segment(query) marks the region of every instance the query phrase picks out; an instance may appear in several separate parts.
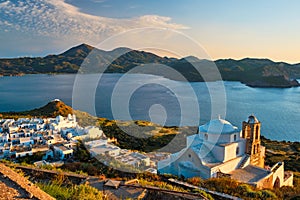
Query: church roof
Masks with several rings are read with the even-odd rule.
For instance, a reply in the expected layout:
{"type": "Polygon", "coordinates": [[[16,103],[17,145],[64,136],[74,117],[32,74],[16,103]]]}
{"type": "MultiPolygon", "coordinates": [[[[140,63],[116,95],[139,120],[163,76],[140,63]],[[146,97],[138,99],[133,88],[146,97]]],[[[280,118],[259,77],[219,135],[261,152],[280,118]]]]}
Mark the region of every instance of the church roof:
{"type": "Polygon", "coordinates": [[[218,163],[218,162],[214,156],[213,155],[211,151],[211,149],[209,149],[206,145],[202,144],[197,144],[199,145],[193,146],[191,148],[196,154],[202,162],[202,164],[205,164],[203,165],[210,163],[218,163]]]}
{"type": "Polygon", "coordinates": [[[229,122],[223,119],[219,119],[214,119],[207,123],[199,127],[199,130],[202,132],[206,132],[210,134],[229,134],[233,133],[238,132],[238,128],[234,126],[229,122]]]}

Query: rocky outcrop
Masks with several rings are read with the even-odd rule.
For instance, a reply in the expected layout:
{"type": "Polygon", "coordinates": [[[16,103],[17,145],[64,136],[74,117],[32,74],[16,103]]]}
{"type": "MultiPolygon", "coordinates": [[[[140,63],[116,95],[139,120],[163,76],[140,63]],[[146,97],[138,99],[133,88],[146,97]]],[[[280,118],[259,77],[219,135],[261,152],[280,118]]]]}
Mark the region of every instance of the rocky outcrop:
{"type": "Polygon", "coordinates": [[[264,78],[266,79],[260,80],[251,81],[244,83],[248,86],[252,87],[269,88],[287,88],[296,87],[300,86],[299,82],[296,79],[292,80],[288,80],[283,76],[271,76],[269,77],[264,78]]]}

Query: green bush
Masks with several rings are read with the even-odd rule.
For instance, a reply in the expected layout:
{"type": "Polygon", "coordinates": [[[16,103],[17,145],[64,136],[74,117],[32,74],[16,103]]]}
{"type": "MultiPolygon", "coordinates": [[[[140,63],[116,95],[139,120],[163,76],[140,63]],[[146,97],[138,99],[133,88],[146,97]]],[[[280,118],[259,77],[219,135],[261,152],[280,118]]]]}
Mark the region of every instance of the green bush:
{"type": "Polygon", "coordinates": [[[59,200],[88,200],[101,199],[105,199],[103,193],[92,187],[87,185],[82,185],[76,186],[78,185],[63,186],[60,182],[54,181],[52,182],[47,184],[43,183],[38,183],[37,185],[44,191],[59,200]]]}
{"type": "Polygon", "coordinates": [[[198,186],[202,186],[203,182],[201,178],[199,177],[195,177],[187,179],[187,182],[193,185],[198,186]]]}
{"type": "Polygon", "coordinates": [[[205,197],[205,198],[209,200],[213,200],[214,198],[209,194],[202,190],[198,189],[194,189],[193,192],[198,193],[205,197]]]}
{"type": "Polygon", "coordinates": [[[88,200],[101,199],[105,199],[103,193],[96,189],[90,186],[86,185],[78,185],[80,186],[75,186],[74,191],[72,198],[74,200],[88,200]]]}
{"type": "Polygon", "coordinates": [[[267,190],[263,190],[261,191],[262,195],[262,198],[265,199],[275,199],[278,197],[271,191],[267,190]]]}
{"type": "Polygon", "coordinates": [[[72,198],[73,192],[73,188],[64,187],[59,184],[55,182],[53,182],[47,184],[41,183],[36,184],[44,191],[53,197],[59,200],[67,200],[72,198]]]}
{"type": "Polygon", "coordinates": [[[248,197],[252,199],[260,199],[261,195],[261,192],[252,191],[248,191],[250,192],[245,193],[245,197],[248,197]]]}

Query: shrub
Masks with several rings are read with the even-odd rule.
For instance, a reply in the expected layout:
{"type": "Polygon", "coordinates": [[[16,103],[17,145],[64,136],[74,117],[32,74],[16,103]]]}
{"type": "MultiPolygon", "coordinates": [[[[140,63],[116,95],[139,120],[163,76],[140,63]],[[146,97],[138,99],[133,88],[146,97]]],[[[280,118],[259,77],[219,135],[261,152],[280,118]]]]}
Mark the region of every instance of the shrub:
{"type": "Polygon", "coordinates": [[[278,197],[271,191],[267,190],[263,190],[261,191],[262,195],[262,198],[265,199],[275,199],[278,197]]]}
{"type": "Polygon", "coordinates": [[[193,185],[198,186],[202,186],[203,181],[202,180],[200,177],[195,177],[187,179],[187,182],[193,185]]]}
{"type": "Polygon", "coordinates": [[[72,199],[77,200],[89,200],[100,199],[104,199],[104,197],[103,193],[98,190],[97,189],[87,185],[78,185],[80,186],[75,186],[74,191],[74,195],[73,193],[72,199]]]}
{"type": "Polygon", "coordinates": [[[261,192],[250,191],[246,193],[245,192],[245,197],[248,197],[252,199],[259,199],[261,196],[261,192]]]}
{"type": "Polygon", "coordinates": [[[202,190],[198,189],[194,189],[193,192],[201,194],[202,196],[209,200],[213,200],[214,198],[209,194],[202,190]]]}
{"type": "Polygon", "coordinates": [[[59,184],[54,182],[52,183],[45,184],[43,183],[38,183],[37,185],[44,191],[53,197],[60,200],[66,200],[71,199],[73,192],[72,188],[63,187],[59,184]]]}
{"type": "Polygon", "coordinates": [[[103,193],[92,187],[87,185],[78,185],[80,186],[74,185],[66,186],[62,186],[62,184],[56,181],[47,184],[41,183],[36,184],[43,190],[47,193],[59,200],[88,200],[101,199],[105,199],[103,193]]]}
{"type": "Polygon", "coordinates": [[[244,194],[252,191],[252,189],[249,185],[245,184],[242,184],[237,187],[237,191],[240,191],[238,192],[244,194]]]}
{"type": "Polygon", "coordinates": [[[228,194],[235,194],[236,192],[236,188],[237,188],[239,184],[235,180],[225,177],[223,178],[214,178],[206,180],[204,182],[205,187],[209,189],[217,191],[228,194]]]}

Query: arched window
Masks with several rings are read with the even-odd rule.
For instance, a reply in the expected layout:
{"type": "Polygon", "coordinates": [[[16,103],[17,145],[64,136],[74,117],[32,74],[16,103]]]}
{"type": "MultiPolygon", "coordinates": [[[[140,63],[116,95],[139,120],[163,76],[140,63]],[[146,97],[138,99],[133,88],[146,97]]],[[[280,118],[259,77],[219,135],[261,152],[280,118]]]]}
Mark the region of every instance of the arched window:
{"type": "Polygon", "coordinates": [[[256,129],[256,139],[259,139],[259,126],[257,126],[256,129]]]}
{"type": "Polygon", "coordinates": [[[276,188],[280,188],[280,181],[279,177],[277,177],[274,183],[274,186],[272,187],[276,188]]]}
{"type": "Polygon", "coordinates": [[[237,137],[238,136],[234,135],[234,141],[236,141],[237,137]]]}
{"type": "Polygon", "coordinates": [[[257,148],[256,146],[257,154],[259,151],[259,144],[257,144],[257,148]]]}
{"type": "Polygon", "coordinates": [[[236,150],[236,155],[240,154],[239,153],[239,147],[237,147],[236,150]]]}
{"type": "Polygon", "coordinates": [[[256,152],[256,145],[252,146],[254,147],[253,152],[254,155],[256,152]]]}
{"type": "Polygon", "coordinates": [[[205,136],[205,140],[208,140],[208,134],[206,132],[205,136]]]}

